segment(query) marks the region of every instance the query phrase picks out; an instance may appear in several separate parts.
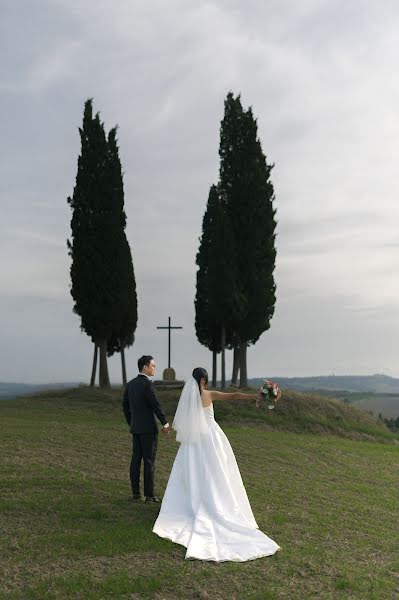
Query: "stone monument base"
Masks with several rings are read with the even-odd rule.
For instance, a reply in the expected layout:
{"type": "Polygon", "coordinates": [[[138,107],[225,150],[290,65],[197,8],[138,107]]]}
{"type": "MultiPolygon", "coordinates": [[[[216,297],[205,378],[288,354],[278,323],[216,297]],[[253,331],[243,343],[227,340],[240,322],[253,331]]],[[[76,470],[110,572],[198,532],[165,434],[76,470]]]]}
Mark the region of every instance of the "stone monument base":
{"type": "Polygon", "coordinates": [[[169,381],[165,380],[154,380],[154,385],[157,390],[165,390],[182,389],[185,383],[183,380],[173,380],[169,381]]]}
{"type": "Polygon", "coordinates": [[[176,379],[176,374],[174,369],[172,368],[165,368],[163,372],[163,381],[175,381],[176,379]]]}
{"type": "Polygon", "coordinates": [[[184,385],[185,382],[180,380],[176,380],[176,374],[173,368],[170,367],[163,370],[163,379],[154,381],[154,385],[157,389],[161,390],[176,389],[181,389],[184,385]]]}

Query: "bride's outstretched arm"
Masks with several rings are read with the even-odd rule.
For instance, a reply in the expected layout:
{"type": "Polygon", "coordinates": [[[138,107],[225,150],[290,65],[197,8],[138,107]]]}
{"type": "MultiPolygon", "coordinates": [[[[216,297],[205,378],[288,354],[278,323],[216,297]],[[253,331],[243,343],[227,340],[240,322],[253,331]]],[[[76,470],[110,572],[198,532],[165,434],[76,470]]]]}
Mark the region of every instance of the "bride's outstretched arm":
{"type": "Polygon", "coordinates": [[[208,393],[211,397],[212,401],[217,400],[257,400],[259,397],[259,392],[250,393],[232,392],[224,392],[214,391],[208,390],[208,393]]]}

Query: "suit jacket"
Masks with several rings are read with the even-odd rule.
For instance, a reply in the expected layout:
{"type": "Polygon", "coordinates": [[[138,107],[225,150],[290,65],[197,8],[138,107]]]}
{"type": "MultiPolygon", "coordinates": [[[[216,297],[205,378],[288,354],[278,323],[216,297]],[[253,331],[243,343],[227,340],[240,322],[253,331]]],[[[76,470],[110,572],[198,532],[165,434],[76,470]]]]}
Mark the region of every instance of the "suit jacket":
{"type": "Polygon", "coordinates": [[[155,414],[163,426],[167,423],[167,419],[155,394],[153,383],[144,375],[140,374],[135,378],[127,383],[124,393],[123,400],[123,410],[126,420],[130,427],[130,432],[134,434],[151,433],[158,433],[158,428],[155,419],[155,414]]]}

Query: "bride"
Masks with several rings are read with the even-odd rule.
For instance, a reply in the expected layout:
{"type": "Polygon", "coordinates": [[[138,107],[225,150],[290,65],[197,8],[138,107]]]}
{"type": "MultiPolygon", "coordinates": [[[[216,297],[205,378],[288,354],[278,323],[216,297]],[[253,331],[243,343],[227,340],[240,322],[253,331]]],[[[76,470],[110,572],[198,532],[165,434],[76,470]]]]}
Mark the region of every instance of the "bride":
{"type": "Polygon", "coordinates": [[[213,400],[256,399],[258,404],[258,394],[228,393],[207,390],[208,375],[205,369],[196,368],[184,387],[179,401],[173,423],[177,439],[181,444],[177,453],[164,496],[159,515],[153,527],[153,533],[187,547],[186,557],[214,561],[245,561],[274,554],[281,547],[259,530],[251,509],[232,448],[226,436],[214,419],[213,400]]]}

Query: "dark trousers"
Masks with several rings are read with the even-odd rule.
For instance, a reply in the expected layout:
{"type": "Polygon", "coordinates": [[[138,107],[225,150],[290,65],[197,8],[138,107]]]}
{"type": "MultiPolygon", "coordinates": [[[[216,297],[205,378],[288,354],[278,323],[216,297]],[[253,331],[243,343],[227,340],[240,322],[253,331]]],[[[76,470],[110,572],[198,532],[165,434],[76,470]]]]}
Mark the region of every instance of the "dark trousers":
{"type": "Polygon", "coordinates": [[[133,452],[130,467],[130,476],[132,491],[133,494],[140,494],[140,475],[141,463],[143,460],[144,466],[144,496],[154,496],[154,479],[155,461],[158,442],[158,433],[151,433],[149,434],[133,434],[133,452]]]}

